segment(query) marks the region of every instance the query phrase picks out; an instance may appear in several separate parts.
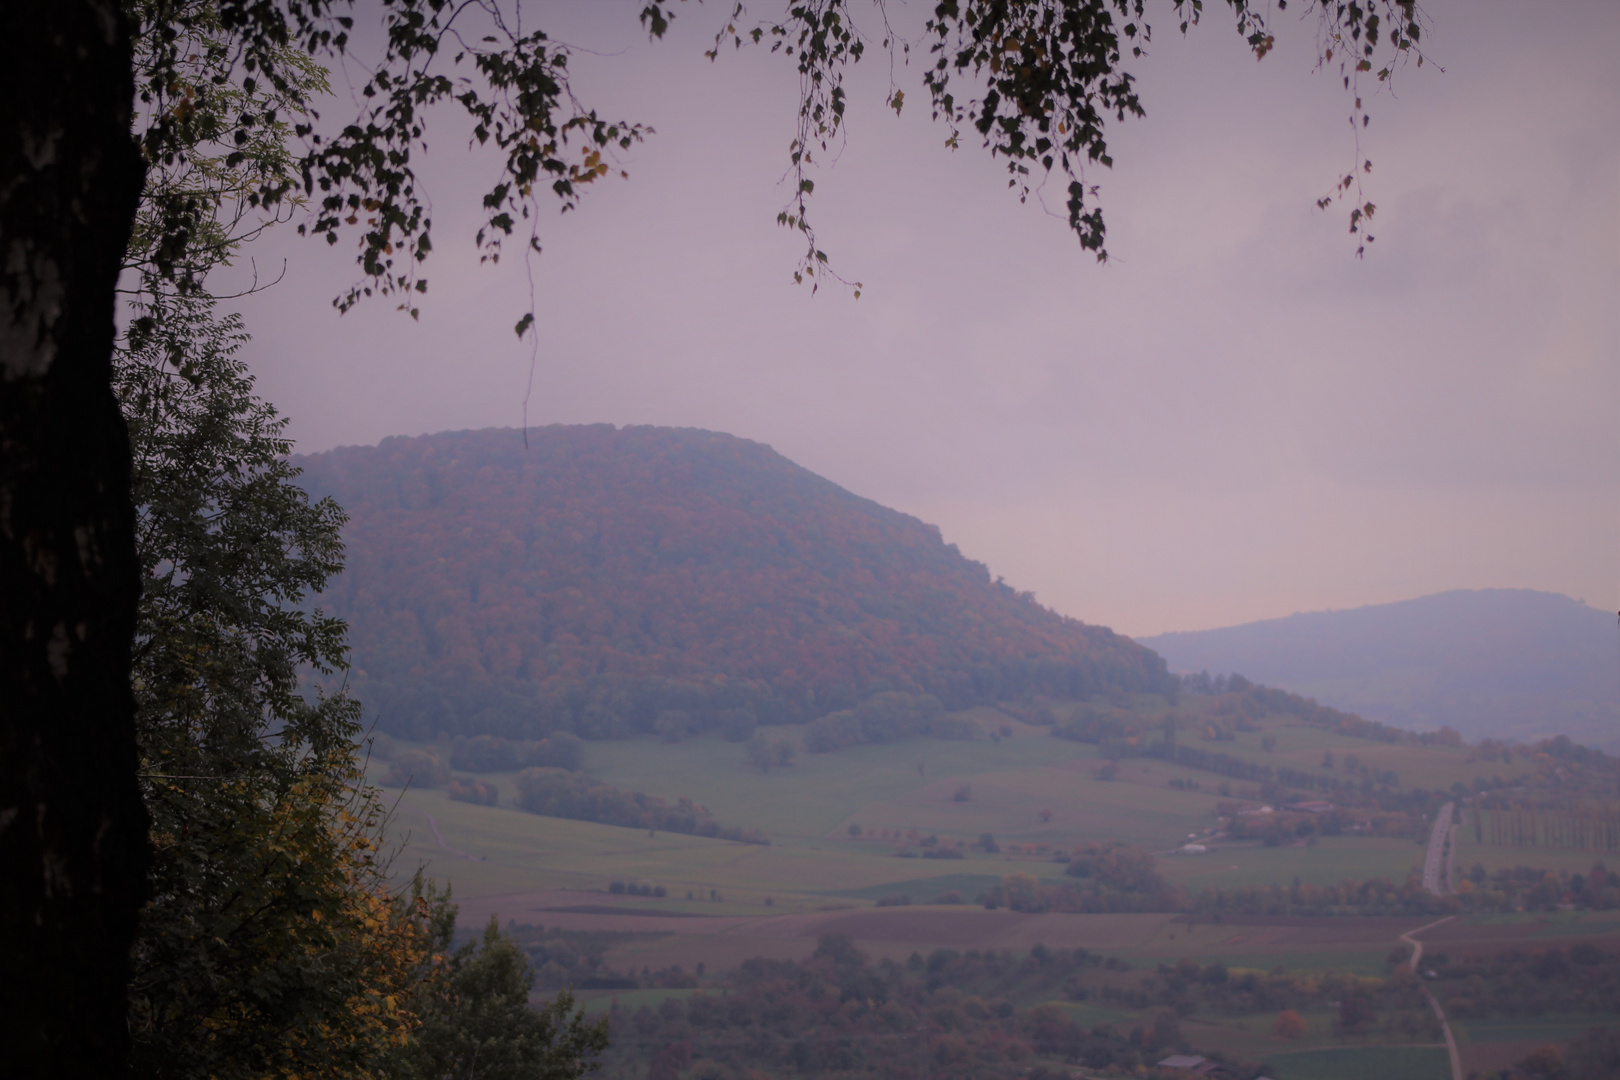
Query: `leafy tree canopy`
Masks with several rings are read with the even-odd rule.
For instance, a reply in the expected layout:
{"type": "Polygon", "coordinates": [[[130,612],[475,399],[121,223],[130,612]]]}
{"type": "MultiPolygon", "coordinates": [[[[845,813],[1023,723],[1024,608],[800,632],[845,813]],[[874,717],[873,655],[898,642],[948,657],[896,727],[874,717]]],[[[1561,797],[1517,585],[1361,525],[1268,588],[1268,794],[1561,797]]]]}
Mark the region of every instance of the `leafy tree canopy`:
{"type": "MultiPolygon", "coordinates": [[[[547,190],[564,211],[576,206],[589,185],[617,170],[614,155],[649,136],[650,128],[632,121],[606,118],[576,98],[569,79],[573,50],[541,29],[524,29],[522,5],[494,0],[392,0],[378,7],[382,51],[359,90],[361,114],[337,127],[322,122],[308,64],[344,56],[354,41],[356,10],[351,0],[140,0],[134,11],[150,51],[138,88],[148,122],[139,137],[147,160],[168,168],[183,164],[202,124],[231,148],[223,163],[234,169],[291,125],[302,149],[245,180],[236,195],[246,208],[274,215],[303,198],[314,216],[298,226],[335,244],[346,231],[357,235],[361,280],[335,302],[342,310],[372,294],[393,296],[410,313],[428,284],[423,265],[432,249],[432,218],[416,172],[433,108],[454,102],[471,118],[475,139],[505,155],[500,178],[483,196],[484,219],[475,238],[487,261],[498,261],[508,240],[524,230],[526,249],[539,252],[538,203],[547,190]]],[[[942,0],[933,6],[916,41],[897,34],[883,0],[799,0],[778,18],[750,25],[743,2],[731,8],[708,56],[717,59],[722,45],[768,47],[797,65],[802,97],[789,162],[794,184],[778,223],[802,233],[806,244],[794,278],[834,277],[808,214],[815,164],[838,140],[849,103],[844,74],[875,46],[896,61],[920,53],[923,89],[953,148],[970,131],[1008,168],[1009,184],[1023,200],[1049,175],[1064,180],[1066,223],[1084,249],[1106,259],[1106,225],[1087,166],[1110,166],[1107,124],[1145,115],[1132,65],[1153,41],[1149,0],[942,0]]],[[[1362,74],[1387,82],[1405,58],[1421,55],[1422,19],[1415,0],[1302,0],[1305,15],[1315,15],[1320,62],[1337,65],[1360,129],[1369,122],[1358,83],[1362,74]]],[[[155,264],[163,276],[190,282],[197,272],[173,251],[208,222],[207,205],[178,196],[158,204],[151,223],[155,264]]],[[[1225,0],[1237,30],[1257,58],[1274,48],[1271,5],[1225,0]]],[[[1360,198],[1360,176],[1372,168],[1357,145],[1355,162],[1320,205],[1355,194],[1349,229],[1365,242],[1374,205],[1360,198]]],[[[645,0],[638,17],[650,37],[662,38],[681,6],[668,0],[645,0]]],[[[1162,9],[1183,34],[1202,19],[1203,0],[1172,0],[1162,9]]],[[[893,85],[886,103],[898,113],[906,102],[904,87],[893,85]]],[[[533,326],[530,312],[515,327],[520,335],[533,326]]]]}

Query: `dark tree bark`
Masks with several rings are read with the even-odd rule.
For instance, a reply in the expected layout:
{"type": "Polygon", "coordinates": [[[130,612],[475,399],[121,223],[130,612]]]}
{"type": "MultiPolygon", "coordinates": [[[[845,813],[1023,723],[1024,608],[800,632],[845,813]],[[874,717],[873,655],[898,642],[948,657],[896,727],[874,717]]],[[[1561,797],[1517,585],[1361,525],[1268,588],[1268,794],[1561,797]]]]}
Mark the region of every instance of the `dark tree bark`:
{"type": "Polygon", "coordinates": [[[119,0],[3,0],[0,4],[0,1033],[0,1077],[100,1077],[120,1074],[126,1057],[128,954],[144,889],[147,820],[138,789],[129,660],[139,591],[126,431],[110,387],[116,279],[141,190],[142,165],[131,136],[133,80],[129,40],[119,0]]]}

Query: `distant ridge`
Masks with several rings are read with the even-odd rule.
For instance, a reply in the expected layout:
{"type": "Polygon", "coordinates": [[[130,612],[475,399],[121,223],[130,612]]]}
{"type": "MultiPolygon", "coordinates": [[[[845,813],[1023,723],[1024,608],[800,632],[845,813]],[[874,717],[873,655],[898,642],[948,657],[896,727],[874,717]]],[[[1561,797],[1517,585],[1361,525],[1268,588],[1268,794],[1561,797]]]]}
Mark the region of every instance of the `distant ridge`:
{"type": "Polygon", "coordinates": [[[1249,678],[1316,698],[1324,704],[1401,727],[1430,731],[1447,724],[1471,740],[1486,737],[1531,741],[1558,734],[1610,750],[1620,749],[1620,635],[1615,616],[1559,594],[1526,589],[1455,590],[1411,600],[1347,610],[1309,613],[1207,631],[1167,633],[1138,640],[1163,655],[1175,672],[1239,672],[1249,678]]]}
{"type": "Polygon", "coordinates": [[[347,447],[298,459],[311,492],[335,497],[348,511],[347,569],[321,601],[350,622],[357,689],[385,728],[417,738],[452,732],[531,736],[561,726],[592,737],[616,737],[676,725],[805,721],[886,691],[935,696],[951,707],[1044,694],[1055,696],[1166,688],[1170,681],[1162,659],[1129,640],[1044,609],[944,543],[937,528],[846,491],[757,443],[708,430],[560,425],[528,430],[482,430],[385,440],[377,447],[347,447]]]}

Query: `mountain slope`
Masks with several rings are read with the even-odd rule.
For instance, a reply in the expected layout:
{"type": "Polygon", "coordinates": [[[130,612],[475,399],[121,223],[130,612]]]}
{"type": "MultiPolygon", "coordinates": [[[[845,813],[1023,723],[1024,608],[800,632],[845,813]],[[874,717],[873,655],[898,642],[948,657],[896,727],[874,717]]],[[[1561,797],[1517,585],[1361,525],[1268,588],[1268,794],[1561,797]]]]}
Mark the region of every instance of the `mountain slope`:
{"type": "Polygon", "coordinates": [[[1343,611],[1317,612],[1208,631],[1170,633],[1142,639],[1179,671],[1238,671],[1252,679],[1318,698],[1322,703],[1401,727],[1432,729],[1448,724],[1469,738],[1515,738],[1525,742],[1557,734],[1609,749],[1620,745],[1620,652],[1615,617],[1562,595],[1526,590],[1458,590],[1402,602],[1343,611]]]}
{"type": "Polygon", "coordinates": [[[322,602],[350,621],[357,688],[388,729],[425,738],[442,731],[529,734],[564,726],[598,738],[651,730],[666,713],[697,728],[720,722],[725,710],[747,710],[763,721],[806,720],[887,690],[936,695],[952,706],[1044,693],[1058,696],[1166,686],[1164,661],[1128,640],[1053,613],[1006,586],[942,541],[937,528],[849,493],[755,442],[699,430],[599,425],[529,430],[488,430],[386,440],[378,446],[342,448],[298,460],[311,493],[334,496],[349,512],[347,569],[322,602]]]}

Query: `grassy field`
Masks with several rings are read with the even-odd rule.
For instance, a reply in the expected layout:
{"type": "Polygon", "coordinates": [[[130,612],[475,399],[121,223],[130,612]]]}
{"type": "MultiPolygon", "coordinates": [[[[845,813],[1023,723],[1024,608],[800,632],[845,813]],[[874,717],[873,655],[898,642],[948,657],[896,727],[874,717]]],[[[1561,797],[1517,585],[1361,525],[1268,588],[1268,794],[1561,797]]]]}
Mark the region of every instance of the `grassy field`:
{"type": "MultiPolygon", "coordinates": [[[[1055,882],[1063,875],[1048,853],[1089,841],[1122,840],[1159,852],[1163,874],[1192,890],[1302,881],[1318,885],[1377,877],[1400,881],[1419,864],[1423,847],[1411,840],[1351,836],[1321,837],[1315,845],[1223,845],[1200,857],[1172,854],[1175,848],[1213,827],[1215,806],[1234,782],[1153,759],[1127,759],[1115,780],[1096,779],[1096,747],[1061,739],[988,708],[972,713],[983,730],[1010,728],[1011,738],[952,741],[922,738],[799,756],[796,764],[765,773],[748,765],[743,747],[707,735],[672,744],[648,739],[594,742],[586,747],[585,772],[620,789],[696,799],[723,824],[762,830],[771,846],[742,845],[539,817],[515,809],[516,773],[485,775],[500,788],[502,806],[491,808],[450,801],[442,790],[413,789],[401,795],[391,833],[402,846],[395,868],[406,876],[422,864],[468,897],[553,889],[601,890],[612,879],[661,884],[676,898],[720,892],[729,910],[759,910],[767,897],[789,909],[810,908],[834,898],[868,903],[895,892],[928,901],[952,889],[971,901],[1003,874],[1017,871],[1055,882]],[[990,832],[1003,849],[992,855],[968,846],[961,862],[895,858],[911,832],[968,845],[990,832]]],[[[1261,731],[1210,746],[1259,763],[1317,769],[1325,750],[1355,754],[1372,768],[1394,768],[1409,785],[1438,786],[1473,769],[1465,749],[1394,747],[1294,724],[1270,722],[1278,746],[1270,754],[1260,748],[1261,731]]],[[[1590,853],[1477,846],[1464,828],[1459,835],[1459,865],[1482,862],[1490,869],[1522,863],[1585,869],[1590,853]]],[[[767,739],[798,742],[801,728],[762,728],[767,739]]]]}
{"type": "Polygon", "coordinates": [[[1195,892],[1201,888],[1223,889],[1254,885],[1291,882],[1297,876],[1303,883],[1320,885],[1373,878],[1401,881],[1414,869],[1420,869],[1425,848],[1408,839],[1355,836],[1320,837],[1315,845],[1286,845],[1270,849],[1259,844],[1221,847],[1203,855],[1180,855],[1161,859],[1161,871],[1167,879],[1183,884],[1195,892]]]}
{"type": "Polygon", "coordinates": [[[1118,839],[1159,850],[1165,876],[1192,889],[1285,882],[1331,883],[1354,877],[1404,878],[1422,851],[1411,841],[1358,837],[1322,837],[1315,846],[1233,846],[1200,857],[1167,854],[1190,834],[1208,828],[1216,796],[1167,788],[1165,778],[1183,773],[1158,762],[1130,762],[1121,780],[1099,781],[1089,774],[1089,747],[1039,735],[1002,740],[1000,744],[922,740],[898,746],[858,747],[827,755],[807,755],[799,765],[763,775],[742,765],[738,747],[711,739],[673,745],[633,741],[590,746],[590,774],[617,786],[675,798],[687,794],[708,806],[720,822],[764,829],[772,845],[747,845],[529,815],[513,807],[515,777],[495,774],[504,806],[486,807],[450,800],[441,788],[388,792],[398,803],[390,834],[403,846],[394,866],[405,877],[424,864],[432,876],[452,881],[459,896],[482,896],[550,889],[603,889],[613,879],[663,885],[675,897],[717,889],[732,903],[754,909],[765,900],[810,907],[831,897],[870,901],[898,891],[924,902],[953,889],[970,902],[1009,872],[1062,882],[1062,867],[1036,849],[1067,848],[1084,841],[1118,839]],[[902,843],[878,836],[881,829],[971,843],[986,831],[996,836],[1003,849],[992,855],[970,846],[961,861],[895,857],[902,843]],[[952,797],[963,782],[973,791],[967,802],[952,797]],[[863,828],[860,840],[848,835],[851,822],[863,828]]]}
{"type": "MultiPolygon", "coordinates": [[[[1521,758],[1510,763],[1469,760],[1475,753],[1466,747],[1395,745],[1378,740],[1358,738],[1302,723],[1283,714],[1261,719],[1259,731],[1237,732],[1232,740],[1210,743],[1199,739],[1199,711],[1207,705],[1207,700],[1185,695],[1180,702],[1180,740],[1188,745],[1206,748],[1261,765],[1283,766],[1335,776],[1323,766],[1325,752],[1333,751],[1337,775],[1345,775],[1345,755],[1355,755],[1362,765],[1376,772],[1395,771],[1402,785],[1448,790],[1456,782],[1470,784],[1476,777],[1501,775],[1508,780],[1529,773],[1533,767],[1521,758]],[[1262,748],[1262,741],[1268,733],[1277,740],[1270,752],[1262,748]]],[[[1166,707],[1164,700],[1146,696],[1137,705],[1138,710],[1152,712],[1166,707]]]]}
{"type": "Polygon", "coordinates": [[[1559,1014],[1550,1016],[1507,1019],[1472,1020],[1453,1023],[1453,1030],[1459,1042],[1474,1043],[1507,1042],[1564,1043],[1574,1040],[1593,1027],[1613,1027],[1617,1019],[1614,1014],[1602,1015],[1559,1014]]]}
{"type": "MultiPolygon", "coordinates": [[[[918,860],[903,860],[866,845],[820,841],[746,844],[537,816],[507,808],[479,806],[450,800],[442,791],[410,791],[399,796],[391,835],[403,844],[395,861],[396,876],[408,877],[421,864],[430,876],[453,883],[457,896],[473,897],[551,889],[604,890],[614,879],[664,886],[674,899],[683,899],[688,890],[705,896],[711,888],[719,890],[733,909],[763,910],[767,895],[777,902],[811,904],[848,890],[862,890],[917,876],[918,860]]],[[[953,873],[980,861],[998,866],[989,858],[950,862],[953,873]]]]}
{"type": "MultiPolygon", "coordinates": [[[[452,801],[443,789],[391,790],[397,878],[421,868],[452,886],[469,924],[496,915],[564,930],[618,931],[605,959],[614,970],[728,968],[754,956],[804,960],[822,933],[848,934],[868,955],[899,961],[938,948],[1026,951],[1038,942],[1053,948],[1085,948],[1130,965],[1123,979],[1184,959],[1246,971],[1337,971],[1382,978],[1399,935],[1428,919],[1191,920],[1167,915],[1032,915],[985,910],[973,901],[1011,872],[1068,881],[1050,853],[1088,841],[1123,840],[1157,853],[1161,873],[1189,890],[1385,878],[1399,882],[1419,866],[1425,846],[1412,839],[1344,835],[1270,848],[1251,843],[1217,845],[1201,856],[1174,850],[1211,829],[1217,804],[1248,785],[1152,759],[1126,759],[1114,780],[1097,779],[1097,747],[1063,740],[987,709],[977,717],[987,731],[1010,725],[1011,738],[954,741],[922,739],[798,756],[796,764],[765,773],[748,765],[743,747],[708,735],[671,744],[646,739],[587,744],[585,773],[620,789],[701,802],[722,825],[762,830],[772,843],[754,845],[535,816],[516,808],[517,774],[484,774],[502,793],[495,808],[452,801]],[[928,835],[964,846],[960,861],[898,856],[928,835]],[[664,886],[663,898],[610,894],[612,881],[664,886]],[[1001,850],[987,853],[973,844],[984,833],[994,834],[1001,850]],[[897,893],[915,902],[903,908],[872,905],[897,893]],[[952,891],[968,903],[932,905],[952,891]]],[[[1270,1034],[1275,1015],[1186,1017],[1182,1032],[1194,1046],[1270,1063],[1274,1080],[1443,1080],[1450,1074],[1444,1049],[1424,1046],[1345,1046],[1334,1038],[1335,1009],[1306,1012],[1306,1035],[1287,1043],[1270,1034]]],[[[1268,754],[1255,731],[1206,747],[1261,764],[1318,770],[1326,750],[1398,773],[1406,786],[1443,787],[1481,772],[1464,749],[1396,747],[1272,721],[1278,745],[1268,754]]],[[[1430,934],[1437,952],[1492,951],[1510,938],[1515,943],[1620,934],[1620,917],[1591,912],[1464,917],[1430,934]]],[[[1518,1022],[1465,1022],[1456,1031],[1468,1062],[1509,1064],[1542,1042],[1566,1043],[1591,1025],[1592,1017],[1548,1017],[1518,1022]]],[[[1466,827],[1459,831],[1458,864],[1493,869],[1523,864],[1585,870],[1597,853],[1475,845],[1466,827]]],[[[1151,1024],[1152,1013],[1090,1001],[1052,1001],[1085,1026],[1151,1024]]],[[[589,1012],[652,1006],[692,990],[636,990],[581,993],[589,1012]]],[[[766,739],[798,742],[800,728],[764,728],[766,739]]]]}
{"type": "Polygon", "coordinates": [[[1466,822],[1457,832],[1457,868],[1464,872],[1478,863],[1490,872],[1521,866],[1533,866],[1549,869],[1587,872],[1594,862],[1604,861],[1606,865],[1620,867],[1620,856],[1613,852],[1557,848],[1538,846],[1532,847],[1479,843],[1475,841],[1471,827],[1466,822]]]}

